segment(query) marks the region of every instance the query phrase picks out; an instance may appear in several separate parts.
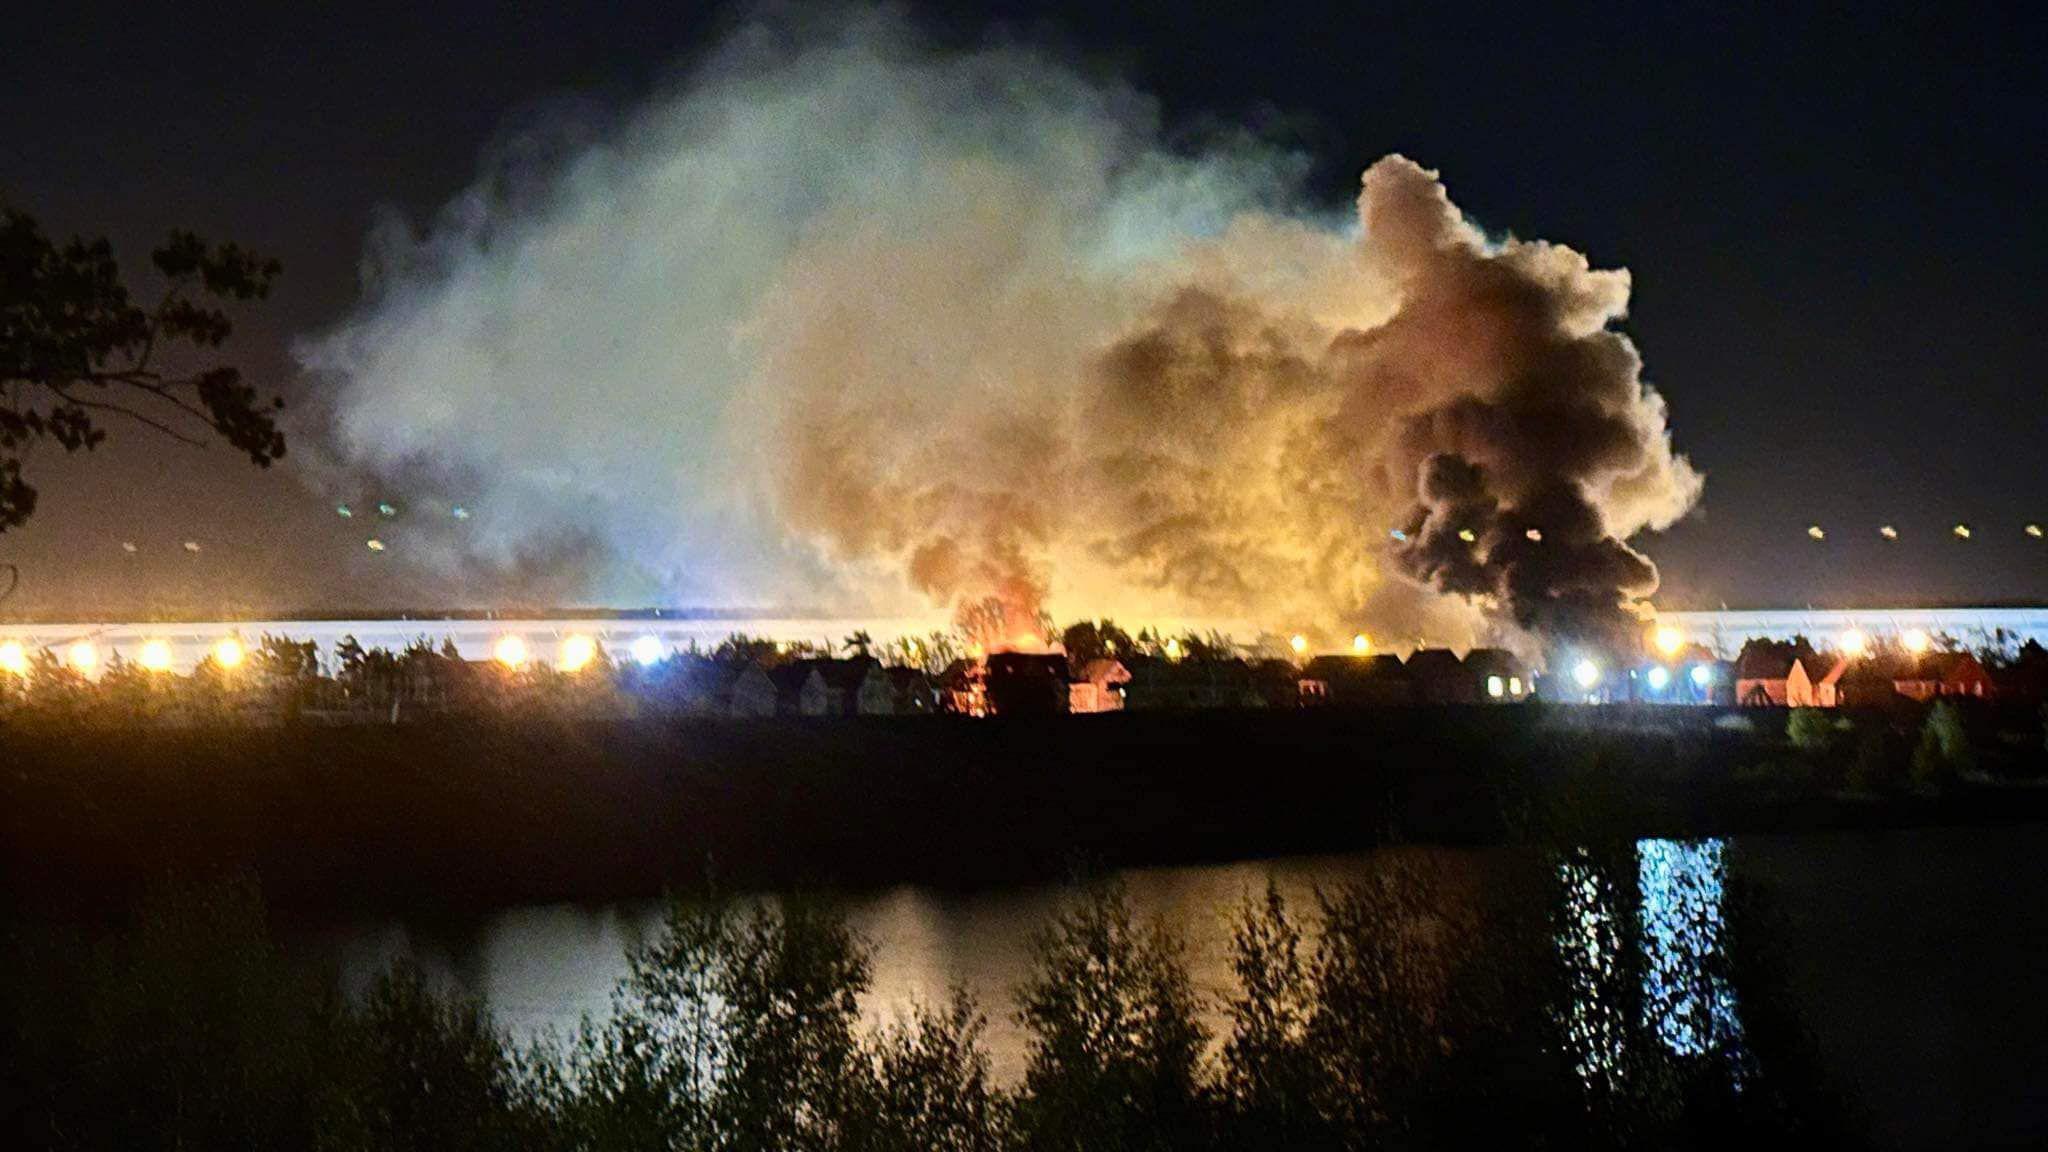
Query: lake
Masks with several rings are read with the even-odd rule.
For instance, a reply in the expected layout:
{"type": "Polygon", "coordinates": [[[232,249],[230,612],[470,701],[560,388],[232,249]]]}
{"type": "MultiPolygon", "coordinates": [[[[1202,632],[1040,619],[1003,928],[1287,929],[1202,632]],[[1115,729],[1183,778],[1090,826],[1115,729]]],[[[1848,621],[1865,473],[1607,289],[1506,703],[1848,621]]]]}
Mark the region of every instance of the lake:
{"type": "MultiPolygon", "coordinates": [[[[1738,884],[1761,891],[1783,926],[1786,975],[1826,1072],[1884,1147],[2031,1144],[2048,1125],[2048,827],[1907,830],[1635,844],[1632,900],[1641,900],[1648,979],[1679,978],[1719,945],[1715,931],[1723,886],[1738,884]]],[[[395,957],[410,954],[433,976],[486,998],[497,1022],[519,1042],[605,1014],[628,947],[659,927],[659,905],[524,907],[462,923],[368,922],[312,933],[301,940],[309,953],[338,964],[346,986],[358,990],[395,957]]],[[[1029,975],[1032,938],[1072,890],[1046,886],[958,892],[906,887],[841,896],[844,912],[874,948],[874,982],[863,1009],[876,1022],[897,1018],[914,1002],[936,1003],[957,985],[974,993],[989,1018],[988,1044],[998,1078],[1015,1078],[1025,1059],[1025,1036],[1012,1019],[1014,989],[1029,975]]],[[[1297,910],[1309,909],[1315,888],[1364,878],[1393,858],[1426,872],[1435,899],[1460,902],[1518,868],[1560,868],[1572,906],[1557,944],[1600,962],[1601,919],[1616,896],[1613,872],[1576,874],[1574,858],[1498,849],[1397,848],[1353,855],[1136,870],[1119,874],[1137,910],[1177,929],[1197,988],[1214,1002],[1229,989],[1231,917],[1271,879],[1297,910]]],[[[1707,1002],[1659,1023],[1658,1033],[1675,1048],[1700,1043],[1699,1028],[1741,1030],[1742,1007],[1731,992],[1716,990],[1707,1002]]]]}

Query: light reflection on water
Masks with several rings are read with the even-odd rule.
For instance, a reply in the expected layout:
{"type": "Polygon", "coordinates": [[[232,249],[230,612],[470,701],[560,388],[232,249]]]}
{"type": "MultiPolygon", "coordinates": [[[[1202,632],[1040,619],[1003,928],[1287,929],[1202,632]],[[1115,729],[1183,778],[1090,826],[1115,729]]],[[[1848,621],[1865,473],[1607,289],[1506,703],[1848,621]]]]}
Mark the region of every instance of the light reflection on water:
{"type": "MultiPolygon", "coordinates": [[[[612,991],[626,972],[625,952],[660,930],[662,907],[646,903],[595,908],[560,905],[511,910],[467,930],[419,930],[392,922],[356,927],[317,942],[340,966],[345,988],[355,994],[399,956],[411,956],[438,982],[482,996],[499,1024],[522,1044],[548,1033],[570,1035],[585,1016],[601,1020],[610,1012],[612,991]]],[[[873,948],[872,985],[861,1007],[872,1025],[901,1021],[914,1005],[940,1003],[957,987],[971,991],[989,1019],[987,1038],[994,1073],[1006,1081],[1022,1075],[1027,1038],[1014,1020],[1017,988],[1030,976],[1035,937],[1072,893],[1069,886],[1050,885],[962,895],[909,886],[847,898],[841,904],[852,925],[873,948]]],[[[1541,862],[1530,854],[1412,848],[1356,855],[1130,871],[1119,875],[1137,912],[1171,926],[1184,941],[1184,957],[1218,1039],[1228,1027],[1221,1006],[1235,988],[1231,964],[1232,934],[1238,915],[1271,879],[1296,915],[1312,928],[1317,891],[1367,879],[1392,863],[1427,885],[1431,904],[1445,911],[1477,908],[1488,883],[1541,862]]],[[[1573,999],[1572,1028],[1597,1050],[1604,1041],[1602,992],[1594,980],[1573,999]]],[[[1573,901],[1582,890],[1597,910],[1587,924],[1613,914],[1612,884],[1567,861],[1573,901]]],[[[1616,943],[1597,936],[1559,946],[1588,950],[1575,967],[1611,971],[1616,943]]],[[[1671,934],[1668,947],[1682,950],[1694,938],[1671,934]]]]}
{"type": "Polygon", "coordinates": [[[1635,907],[1624,905],[1620,869],[1581,850],[1570,853],[1557,865],[1567,908],[1557,945],[1571,979],[1572,995],[1562,1010],[1576,1071],[1589,1089],[1614,1091],[1629,1065],[1629,1044],[1649,1035],[1678,1057],[1723,1053],[1732,1057],[1728,1072],[1740,1078],[1742,1033],[1727,955],[1725,913],[1726,843],[1717,839],[1691,842],[1651,839],[1633,845],[1635,907]],[[1637,940],[1640,955],[1629,955],[1630,939],[1637,940]],[[1639,918],[1632,932],[1629,916],[1639,918]]]}
{"type": "MultiPolygon", "coordinates": [[[[1163,917],[1186,937],[1192,978],[1214,1000],[1230,989],[1228,921],[1242,896],[1259,892],[1270,874],[1296,911],[1308,912],[1313,888],[1367,877],[1390,856],[1422,864],[1442,908],[1474,900],[1491,885],[1539,874],[1557,882],[1559,955],[1575,979],[1566,1022],[1582,1069],[1621,1068],[1623,1038],[1644,1022],[1674,1052],[1741,1048],[1743,1020],[1727,981],[1724,885],[1731,874],[1766,888],[1792,994],[1824,1068],[1869,1115],[1883,1143],[1916,1148],[2027,1141],[2048,1127],[2048,1015],[2048,870],[2041,867],[2046,828],[2025,826],[1741,838],[1733,843],[1649,841],[1616,855],[1535,856],[1502,851],[1391,850],[1373,854],[1132,872],[1124,877],[1138,911],[1163,917]],[[1624,920],[1647,906],[1646,949],[1624,948],[1624,920]]],[[[412,954],[432,976],[485,996],[499,1024],[520,1041],[606,1012],[629,945],[659,926],[657,906],[536,906],[457,925],[366,923],[299,940],[359,990],[396,955],[412,954]]],[[[967,894],[904,887],[849,899],[849,917],[876,947],[874,986],[863,1007],[876,1022],[895,1018],[917,1001],[937,1002],[955,983],[973,991],[990,1019],[988,1040],[997,1075],[1013,1078],[1022,1067],[1024,1037],[1011,1021],[1014,987],[1027,976],[1030,938],[1058,906],[1065,889],[1049,886],[967,894]]]]}

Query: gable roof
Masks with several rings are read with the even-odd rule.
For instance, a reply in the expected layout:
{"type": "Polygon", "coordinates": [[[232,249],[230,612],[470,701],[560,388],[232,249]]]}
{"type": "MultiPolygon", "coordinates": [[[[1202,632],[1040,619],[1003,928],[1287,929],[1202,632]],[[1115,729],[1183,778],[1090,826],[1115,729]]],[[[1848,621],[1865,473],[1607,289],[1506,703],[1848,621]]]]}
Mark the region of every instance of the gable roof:
{"type": "Polygon", "coordinates": [[[1737,660],[1737,679],[1757,679],[1774,680],[1787,678],[1794,663],[1804,658],[1812,661],[1808,666],[1809,675],[1819,666],[1818,654],[1810,645],[1783,641],[1752,641],[1744,646],[1737,660]]]}
{"type": "Polygon", "coordinates": [[[1475,675],[1520,675],[1523,671],[1523,666],[1513,653],[1501,648],[1483,647],[1470,650],[1463,659],[1464,666],[1475,675]]]}
{"type": "Polygon", "coordinates": [[[1457,655],[1449,649],[1441,648],[1416,649],[1405,662],[1405,666],[1411,674],[1435,678],[1463,677],[1467,671],[1457,655]]]}
{"type": "Polygon", "coordinates": [[[792,661],[790,667],[803,667],[815,670],[827,686],[842,691],[857,691],[868,676],[882,668],[880,662],[872,657],[853,657],[844,659],[824,658],[809,658],[792,661]]]}
{"type": "Polygon", "coordinates": [[[1369,656],[1343,655],[1324,655],[1313,658],[1302,669],[1303,678],[1331,681],[1378,679],[1406,680],[1412,678],[1399,658],[1389,654],[1369,656]]]}

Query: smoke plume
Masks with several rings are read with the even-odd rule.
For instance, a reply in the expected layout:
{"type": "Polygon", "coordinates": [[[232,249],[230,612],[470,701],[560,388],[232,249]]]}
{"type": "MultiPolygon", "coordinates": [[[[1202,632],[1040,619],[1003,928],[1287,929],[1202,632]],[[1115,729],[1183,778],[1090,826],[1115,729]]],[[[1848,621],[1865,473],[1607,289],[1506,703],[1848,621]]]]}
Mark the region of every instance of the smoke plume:
{"type": "Polygon", "coordinates": [[[576,539],[599,551],[590,597],[851,612],[967,611],[991,637],[1028,627],[1041,612],[1234,621],[1280,630],[1465,644],[1492,634],[1596,632],[1657,580],[1629,537],[1670,524],[1696,501],[1701,480],[1670,447],[1664,406],[1621,333],[1630,280],[1556,244],[1488,238],[1457,211],[1435,173],[1392,155],[1366,169],[1355,221],[1324,221],[1295,207],[1296,159],[1245,138],[1169,148],[1152,101],[1022,48],[938,51],[887,12],[750,25],[681,84],[611,123],[565,115],[508,136],[474,186],[420,230],[394,221],[372,238],[360,311],[302,351],[334,400],[326,438],[335,466],[462,501],[473,515],[449,557],[505,565],[576,539]]]}

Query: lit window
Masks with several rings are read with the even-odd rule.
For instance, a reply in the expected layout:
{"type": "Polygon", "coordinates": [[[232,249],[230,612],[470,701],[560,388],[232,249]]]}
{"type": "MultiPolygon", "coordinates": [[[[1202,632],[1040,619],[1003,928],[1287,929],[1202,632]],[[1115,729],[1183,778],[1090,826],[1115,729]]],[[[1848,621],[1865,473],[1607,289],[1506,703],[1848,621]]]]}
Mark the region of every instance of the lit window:
{"type": "Polygon", "coordinates": [[[1521,678],[1517,677],[1510,677],[1508,681],[1508,690],[1511,695],[1520,696],[1523,691],[1521,678]]]}
{"type": "Polygon", "coordinates": [[[1487,677],[1486,686],[1487,692],[1490,697],[1498,698],[1503,696],[1506,692],[1506,686],[1502,677],[1495,675],[1487,677]]]}

